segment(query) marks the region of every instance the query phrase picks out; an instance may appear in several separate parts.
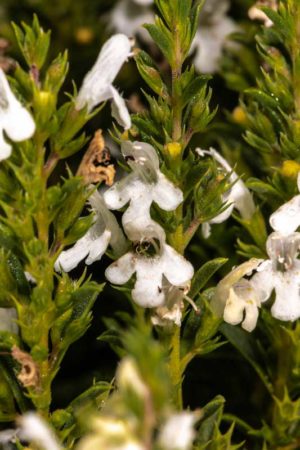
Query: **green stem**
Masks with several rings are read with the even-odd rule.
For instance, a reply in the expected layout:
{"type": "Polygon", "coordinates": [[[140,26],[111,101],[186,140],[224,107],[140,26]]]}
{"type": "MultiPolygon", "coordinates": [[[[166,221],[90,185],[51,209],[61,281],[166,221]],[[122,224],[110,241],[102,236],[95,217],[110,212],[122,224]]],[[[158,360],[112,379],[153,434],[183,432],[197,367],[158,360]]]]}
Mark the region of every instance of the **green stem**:
{"type": "MultiPolygon", "coordinates": [[[[181,76],[183,60],[177,21],[174,17],[173,29],[175,62],[172,66],[172,106],[173,114],[172,141],[181,144],[182,134],[182,110],[179,84],[181,76]]],[[[175,326],[173,334],[170,340],[170,345],[171,349],[169,363],[170,374],[173,386],[173,397],[174,403],[180,411],[182,408],[182,382],[181,359],[181,331],[180,327],[175,326]]],[[[169,236],[169,241],[174,248],[183,255],[184,249],[183,228],[182,224],[183,214],[183,208],[181,204],[176,211],[176,217],[179,224],[175,232],[169,236]]],[[[180,168],[182,161],[182,153],[173,157],[170,165],[175,172],[179,173],[178,166],[180,168]]]]}
{"type": "Polygon", "coordinates": [[[176,326],[171,340],[171,351],[169,364],[170,366],[170,373],[173,386],[174,389],[173,394],[173,400],[178,409],[182,409],[182,383],[181,360],[181,344],[180,327],[176,326]]]}

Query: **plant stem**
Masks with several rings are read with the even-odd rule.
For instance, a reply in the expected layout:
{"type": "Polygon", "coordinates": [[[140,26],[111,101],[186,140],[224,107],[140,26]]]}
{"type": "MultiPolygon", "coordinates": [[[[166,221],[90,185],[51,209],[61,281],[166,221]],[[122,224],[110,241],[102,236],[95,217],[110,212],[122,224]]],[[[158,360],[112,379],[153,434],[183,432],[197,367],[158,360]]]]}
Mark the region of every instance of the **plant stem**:
{"type": "MultiPolygon", "coordinates": [[[[172,141],[181,144],[182,134],[182,110],[179,84],[181,76],[183,60],[177,22],[176,17],[174,17],[173,26],[174,48],[175,61],[172,67],[172,104],[173,114],[172,141]]],[[[181,360],[181,330],[179,326],[174,326],[174,331],[170,341],[171,350],[169,364],[171,378],[173,386],[173,397],[174,403],[179,410],[182,409],[182,383],[181,360]]],[[[175,232],[168,237],[171,244],[179,253],[183,254],[184,250],[183,228],[182,224],[183,214],[183,208],[181,204],[176,211],[176,217],[179,224],[175,232]]],[[[175,169],[178,174],[178,164],[180,168],[182,161],[182,153],[173,158],[177,161],[171,161],[171,166],[176,165],[175,169]]]]}
{"type": "Polygon", "coordinates": [[[171,341],[171,351],[169,365],[170,363],[170,373],[173,386],[174,390],[173,391],[173,400],[178,409],[182,409],[182,384],[181,361],[181,354],[180,356],[181,344],[180,327],[175,326],[174,332],[171,341]]]}

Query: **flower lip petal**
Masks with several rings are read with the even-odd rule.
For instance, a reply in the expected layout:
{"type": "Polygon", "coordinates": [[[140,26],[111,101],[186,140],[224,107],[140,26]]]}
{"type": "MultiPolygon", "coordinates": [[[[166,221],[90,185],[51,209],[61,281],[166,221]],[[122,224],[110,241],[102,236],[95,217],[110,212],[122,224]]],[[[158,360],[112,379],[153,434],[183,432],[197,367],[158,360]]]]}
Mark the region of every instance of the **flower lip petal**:
{"type": "Polygon", "coordinates": [[[284,204],[275,211],[270,217],[270,225],[275,231],[279,232],[284,235],[288,235],[296,231],[300,224],[300,195],[296,195],[298,196],[293,197],[290,201],[284,204]]]}
{"type": "Polygon", "coordinates": [[[165,175],[160,172],[158,174],[158,181],[155,186],[153,190],[153,201],[158,204],[159,207],[166,211],[172,211],[176,209],[183,201],[183,195],[182,191],[178,188],[170,181],[168,179],[165,175]]]}
{"type": "Polygon", "coordinates": [[[0,69],[0,129],[2,128],[1,146],[0,151],[2,153],[0,160],[5,159],[10,156],[11,150],[11,146],[4,141],[3,129],[10,139],[17,142],[31,138],[35,131],[35,124],[33,119],[29,112],[22,105],[13,93],[2,69],[0,69]]]}
{"type": "Polygon", "coordinates": [[[7,118],[5,126],[5,131],[11,140],[18,142],[23,141],[32,137],[35,131],[35,122],[30,114],[25,108],[20,105],[15,105],[10,108],[7,118]]]}
{"type": "Polygon", "coordinates": [[[105,274],[106,278],[113,284],[120,285],[124,284],[129,281],[129,280],[134,273],[136,269],[136,256],[133,252],[129,252],[124,255],[112,264],[106,269],[105,274]]]}
{"type": "Polygon", "coordinates": [[[180,286],[184,285],[189,282],[192,278],[194,274],[194,269],[191,263],[178,253],[170,246],[166,244],[163,248],[163,256],[162,254],[164,268],[163,272],[165,276],[172,285],[176,286],[180,286]]]}

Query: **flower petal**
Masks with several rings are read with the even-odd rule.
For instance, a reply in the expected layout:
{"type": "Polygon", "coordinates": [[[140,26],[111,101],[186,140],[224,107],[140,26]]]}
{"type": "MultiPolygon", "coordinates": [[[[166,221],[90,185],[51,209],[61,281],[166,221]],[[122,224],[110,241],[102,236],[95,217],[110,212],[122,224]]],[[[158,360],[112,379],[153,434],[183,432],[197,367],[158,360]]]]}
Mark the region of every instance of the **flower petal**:
{"type": "Polygon", "coordinates": [[[60,447],[56,438],[53,432],[49,427],[47,423],[42,420],[36,413],[29,412],[19,417],[18,421],[20,428],[18,435],[21,439],[27,441],[36,443],[38,447],[42,448],[44,450],[60,450],[60,447]]]}
{"type": "MultiPolygon", "coordinates": [[[[108,210],[103,198],[99,191],[96,191],[90,196],[88,201],[96,215],[96,220],[103,224],[102,226],[111,232],[110,243],[109,243],[114,252],[118,256],[124,254],[128,247],[127,242],[122,230],[117,221],[113,213],[108,210]]],[[[100,228],[98,232],[101,232],[100,228]]]]}
{"type": "Polygon", "coordinates": [[[54,267],[56,271],[61,271],[61,268],[64,272],[68,272],[75,268],[82,260],[86,258],[85,264],[89,265],[96,261],[101,259],[107,248],[109,244],[111,236],[111,232],[108,230],[106,230],[99,235],[96,229],[94,224],[89,231],[80,239],[76,243],[74,246],[69,249],[62,252],[57,259],[54,267]]]}
{"type": "Polygon", "coordinates": [[[121,126],[126,130],[131,128],[131,119],[130,115],[123,98],[113,86],[111,86],[112,98],[112,106],[111,104],[112,115],[121,126]]]}
{"type": "Polygon", "coordinates": [[[274,276],[276,297],[271,310],[272,315],[276,318],[283,321],[294,321],[300,317],[300,261],[296,260],[294,263],[294,268],[285,272],[279,272],[274,276]]]}
{"type": "MultiPolygon", "coordinates": [[[[10,139],[17,142],[29,139],[35,133],[35,124],[31,115],[21,104],[17,99],[11,89],[4,73],[2,69],[0,69],[0,128],[4,129],[10,139]]],[[[8,146],[5,151],[8,152],[8,146]]]]}
{"type": "Polygon", "coordinates": [[[140,257],[136,263],[136,282],[133,290],[132,291],[132,298],[137,304],[145,308],[152,308],[157,307],[163,304],[165,300],[165,295],[163,291],[162,283],[163,273],[162,273],[160,257],[149,258],[145,257],[140,257]]]}
{"type": "Polygon", "coordinates": [[[105,203],[109,209],[113,210],[117,210],[123,207],[130,201],[131,197],[131,193],[135,187],[136,179],[135,175],[128,175],[121,180],[117,182],[110,188],[106,191],[103,196],[105,203]]]}
{"type": "Polygon", "coordinates": [[[180,286],[184,285],[189,282],[192,278],[194,274],[194,269],[191,263],[178,253],[170,246],[166,244],[163,249],[162,261],[163,267],[163,272],[165,276],[172,285],[176,286],[180,286]]]}
{"type": "MultiPolygon", "coordinates": [[[[227,36],[238,29],[234,21],[227,16],[223,15],[220,19],[214,23],[212,22],[210,26],[203,24],[196,32],[191,51],[192,53],[196,48],[197,52],[194,58],[194,64],[197,70],[203,73],[212,73],[217,71],[219,66],[219,61],[222,54],[222,51],[225,45],[227,36]]],[[[218,9],[219,5],[215,8],[218,9]]]]}
{"type": "Polygon", "coordinates": [[[159,159],[156,151],[152,145],[142,142],[136,141],[134,142],[126,141],[122,143],[121,151],[124,157],[128,164],[141,181],[148,184],[156,183],[159,169],[159,159]]]}
{"type": "Polygon", "coordinates": [[[153,190],[153,201],[158,204],[159,207],[166,211],[172,211],[176,209],[183,201],[183,195],[182,191],[178,188],[170,181],[160,172],[158,172],[158,180],[153,190]]]}
{"type": "Polygon", "coordinates": [[[11,154],[12,150],[12,148],[10,144],[6,142],[3,136],[3,133],[0,129],[0,161],[7,159],[11,154]]]}
{"type": "Polygon", "coordinates": [[[300,195],[296,195],[298,196],[293,197],[290,201],[284,204],[275,211],[270,217],[270,225],[274,230],[279,232],[284,235],[288,235],[294,232],[299,227],[300,223],[300,195]]]}
{"type": "Polygon", "coordinates": [[[135,3],[141,5],[148,5],[153,4],[153,0],[134,0],[135,3]]]}
{"type": "Polygon", "coordinates": [[[198,418],[195,413],[183,411],[172,415],[163,426],[161,430],[159,435],[158,440],[160,447],[166,450],[190,450],[194,439],[196,434],[194,429],[194,425],[198,418]]]}
{"type": "Polygon", "coordinates": [[[272,292],[275,286],[275,281],[273,272],[272,267],[272,262],[269,260],[264,261],[257,269],[257,273],[254,274],[251,279],[250,282],[257,294],[260,302],[262,303],[266,301],[270,298],[272,292]]]}
{"type": "Polygon", "coordinates": [[[15,104],[10,107],[9,111],[5,125],[5,131],[11,140],[18,142],[28,139],[32,137],[35,131],[35,124],[33,119],[29,112],[23,107],[19,104],[15,104]]]}
{"type": "Polygon", "coordinates": [[[149,4],[154,2],[151,0],[134,0],[135,5],[133,5],[133,0],[121,0],[116,3],[110,15],[109,26],[113,29],[128,36],[138,35],[144,42],[150,42],[151,40],[149,33],[142,27],[143,24],[148,23],[154,23],[154,13],[150,8],[146,8],[146,2],[149,4]],[[142,1],[144,1],[145,6],[141,3],[137,3],[142,1]]]}
{"type": "Polygon", "coordinates": [[[99,103],[112,97],[111,84],[116,77],[122,66],[131,54],[131,49],[132,43],[128,37],[123,34],[116,34],[109,39],[103,46],[95,63],[91,70],[87,74],[84,79],[76,100],[76,109],[82,109],[86,104],[88,107],[89,112],[99,103]]]}
{"type": "Polygon", "coordinates": [[[137,257],[133,253],[129,252],[110,265],[106,270],[105,273],[106,278],[112,283],[117,285],[121,285],[126,283],[136,271],[136,265],[137,257]]]}

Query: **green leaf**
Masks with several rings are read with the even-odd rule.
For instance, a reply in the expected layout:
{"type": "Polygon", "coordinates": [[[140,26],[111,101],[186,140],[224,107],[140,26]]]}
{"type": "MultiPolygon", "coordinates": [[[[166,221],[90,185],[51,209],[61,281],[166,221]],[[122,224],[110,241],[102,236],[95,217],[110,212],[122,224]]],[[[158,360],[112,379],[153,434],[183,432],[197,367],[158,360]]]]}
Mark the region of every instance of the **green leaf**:
{"type": "Polygon", "coordinates": [[[66,77],[68,70],[68,53],[66,50],[63,54],[59,54],[56,59],[52,61],[46,73],[44,85],[44,89],[53,93],[56,94],[58,93],[66,77]]]}
{"type": "Polygon", "coordinates": [[[50,43],[50,30],[46,34],[40,26],[38,19],[35,14],[33,20],[31,27],[23,22],[22,24],[24,32],[20,27],[13,23],[13,26],[16,38],[21,51],[29,67],[36,67],[39,71],[44,64],[47,56],[50,43]]]}
{"type": "Polygon", "coordinates": [[[198,270],[194,276],[189,294],[190,297],[193,298],[197,295],[215,273],[218,270],[229,260],[226,258],[216,258],[206,263],[198,270]]]}
{"type": "Polygon", "coordinates": [[[151,24],[143,25],[148,31],[150,35],[154,41],[160,49],[172,67],[174,62],[173,47],[173,37],[170,31],[166,27],[163,23],[162,20],[156,17],[155,25],[151,24]]]}
{"type": "Polygon", "coordinates": [[[194,78],[193,79],[184,90],[182,94],[181,99],[182,107],[185,107],[190,101],[195,99],[195,98],[206,85],[207,83],[211,78],[210,76],[201,75],[194,78]]]}
{"type": "Polygon", "coordinates": [[[168,90],[166,86],[162,80],[161,76],[152,59],[147,53],[143,51],[139,51],[135,57],[136,64],[140,74],[145,81],[152,90],[157,94],[163,98],[169,101],[169,97],[168,90]]]}
{"type": "Polygon", "coordinates": [[[218,427],[221,421],[222,416],[224,407],[225,400],[222,396],[218,395],[202,409],[203,414],[203,418],[202,418],[197,436],[196,444],[202,444],[206,445],[213,439],[216,427],[218,427]]]}

